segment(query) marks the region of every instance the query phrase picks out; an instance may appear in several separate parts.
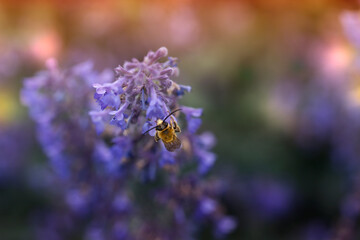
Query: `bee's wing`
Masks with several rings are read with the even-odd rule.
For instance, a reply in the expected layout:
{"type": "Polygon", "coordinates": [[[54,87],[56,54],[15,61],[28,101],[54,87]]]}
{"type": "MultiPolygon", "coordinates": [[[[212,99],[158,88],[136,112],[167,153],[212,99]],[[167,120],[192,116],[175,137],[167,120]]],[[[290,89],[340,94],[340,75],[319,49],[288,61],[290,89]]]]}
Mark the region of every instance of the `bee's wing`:
{"type": "Polygon", "coordinates": [[[169,142],[167,142],[163,141],[165,147],[168,151],[172,152],[181,147],[181,142],[179,138],[178,139],[176,135],[174,135],[173,140],[169,142]]]}

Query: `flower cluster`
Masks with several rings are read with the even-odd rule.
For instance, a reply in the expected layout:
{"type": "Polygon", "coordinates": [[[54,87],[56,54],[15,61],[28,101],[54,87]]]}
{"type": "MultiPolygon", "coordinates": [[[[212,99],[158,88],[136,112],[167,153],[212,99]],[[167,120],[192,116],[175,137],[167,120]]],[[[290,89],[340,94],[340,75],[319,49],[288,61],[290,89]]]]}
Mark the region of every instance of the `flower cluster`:
{"type": "MultiPolygon", "coordinates": [[[[23,104],[28,106],[31,117],[37,124],[38,138],[55,174],[54,186],[50,189],[54,198],[53,208],[39,217],[37,232],[39,239],[65,239],[80,235],[86,239],[191,239],[205,226],[214,225],[214,235],[221,237],[233,230],[236,225],[234,220],[226,215],[226,211],[217,200],[221,192],[213,186],[214,184],[203,179],[202,175],[208,172],[215,161],[215,155],[210,150],[215,143],[215,137],[210,133],[196,134],[201,124],[200,118],[202,110],[178,105],[178,99],[186,92],[190,92],[190,87],[177,84],[171,79],[179,74],[175,58],[169,58],[163,62],[159,61],[167,55],[167,49],[163,47],[155,52],[149,52],[142,62],[135,59],[115,69],[115,75],[110,71],[96,72],[90,62],[83,63],[64,71],[59,68],[55,60],[48,60],[47,65],[48,69],[25,81],[21,96],[23,104]],[[182,131],[178,137],[182,143],[181,149],[170,152],[159,142],[155,142],[153,138],[143,133],[155,125],[158,119],[162,119],[175,109],[182,109],[166,121],[173,123],[177,122],[182,131]],[[181,118],[180,112],[184,112],[185,118],[181,118]]],[[[148,133],[155,135],[155,129],[148,133]]]]}
{"type": "Polygon", "coordinates": [[[126,193],[122,191],[121,186],[105,174],[97,170],[99,166],[96,160],[95,153],[96,145],[102,143],[95,138],[96,134],[87,112],[92,108],[91,93],[91,86],[95,79],[107,81],[113,77],[112,71],[105,70],[101,73],[94,71],[91,62],[86,62],[78,65],[67,71],[60,71],[55,60],[51,59],[47,63],[48,70],[39,73],[35,76],[25,80],[21,95],[22,103],[29,107],[29,111],[32,118],[36,123],[37,127],[38,138],[47,157],[52,170],[56,173],[50,191],[54,199],[54,209],[48,213],[44,218],[49,220],[40,219],[38,224],[42,225],[42,221],[48,222],[37,231],[38,239],[61,239],[76,233],[78,224],[83,224],[90,219],[94,221],[88,224],[102,224],[108,227],[113,226],[109,232],[109,236],[115,231],[117,226],[123,222],[124,215],[128,214],[129,202],[117,199],[127,199],[126,193]],[[108,216],[119,212],[117,218],[104,221],[99,220],[96,215],[108,216]],[[66,211],[58,211],[65,207],[66,211]],[[70,219],[69,223],[63,219],[70,219]]]}
{"type": "MultiPolygon", "coordinates": [[[[197,109],[178,105],[179,98],[191,90],[191,87],[177,84],[172,78],[178,76],[179,72],[175,58],[170,57],[164,62],[158,61],[167,56],[167,49],[163,47],[155,52],[150,51],[141,62],[135,58],[130,62],[125,62],[123,66],[118,66],[115,70],[117,79],[113,82],[99,83],[92,84],[96,91],[94,97],[99,105],[100,111],[91,111],[90,114],[99,133],[105,132],[113,137],[116,149],[120,147],[122,151],[116,151],[116,157],[124,160],[119,169],[129,165],[129,161],[125,161],[130,157],[135,160],[132,164],[142,169],[146,177],[153,178],[157,167],[163,167],[167,165],[175,165],[195,158],[198,162],[198,171],[202,174],[206,173],[215,162],[215,155],[209,151],[214,144],[215,140],[212,134],[207,133],[195,135],[201,124],[202,109],[197,109]],[[183,146],[181,150],[173,152],[168,152],[161,143],[156,143],[141,135],[156,124],[156,120],[165,118],[174,109],[181,109],[185,116],[187,127],[180,137],[183,146]],[[112,126],[116,126],[118,130],[105,131],[112,126]]],[[[150,131],[150,135],[154,137],[156,129],[150,131]]],[[[175,116],[171,116],[172,121],[176,121],[175,116]]]]}
{"type": "Polygon", "coordinates": [[[131,62],[127,62],[122,66],[118,66],[115,70],[117,77],[115,82],[102,84],[98,83],[93,85],[96,90],[95,98],[101,107],[101,110],[108,109],[108,114],[112,116],[112,124],[119,126],[123,130],[127,129],[131,122],[136,123],[141,112],[146,110],[146,118],[154,120],[165,117],[169,112],[170,108],[175,106],[176,102],[175,96],[183,95],[185,91],[190,91],[190,87],[176,84],[170,78],[179,74],[179,70],[176,66],[176,59],[172,58],[162,64],[157,61],[167,55],[167,49],[163,47],[157,51],[149,53],[142,62],[134,58],[131,62]]]}

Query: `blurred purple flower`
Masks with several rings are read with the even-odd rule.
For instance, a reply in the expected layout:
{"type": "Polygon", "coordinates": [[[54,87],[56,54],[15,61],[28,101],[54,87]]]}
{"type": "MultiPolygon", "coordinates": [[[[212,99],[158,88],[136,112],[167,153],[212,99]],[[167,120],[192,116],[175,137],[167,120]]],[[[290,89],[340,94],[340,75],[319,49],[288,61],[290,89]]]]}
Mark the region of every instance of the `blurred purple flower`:
{"type": "Polygon", "coordinates": [[[255,213],[263,219],[272,219],[284,216],[290,209],[292,204],[293,194],[289,186],[284,185],[281,183],[271,179],[255,179],[246,184],[246,187],[242,188],[244,189],[243,197],[245,200],[249,210],[255,213]]]}
{"type": "Polygon", "coordinates": [[[217,221],[216,228],[216,236],[219,237],[223,237],[230,233],[236,228],[237,224],[234,218],[228,217],[222,217],[217,221]]]}
{"type": "Polygon", "coordinates": [[[13,126],[9,126],[5,128],[0,128],[0,181],[2,181],[11,178],[17,178],[22,175],[25,170],[29,156],[30,150],[35,147],[34,140],[31,135],[30,127],[26,126],[24,127],[15,125],[13,126]],[[21,151],[16,150],[21,148],[21,151]]]}
{"type": "Polygon", "coordinates": [[[202,109],[198,109],[187,107],[182,107],[182,111],[184,112],[188,124],[188,128],[189,132],[194,133],[198,130],[202,122],[200,118],[199,118],[202,114],[202,109]]]}
{"type": "Polygon", "coordinates": [[[360,50],[360,16],[358,12],[345,11],[340,17],[342,24],[345,32],[348,38],[353,45],[359,50],[360,50]]]}

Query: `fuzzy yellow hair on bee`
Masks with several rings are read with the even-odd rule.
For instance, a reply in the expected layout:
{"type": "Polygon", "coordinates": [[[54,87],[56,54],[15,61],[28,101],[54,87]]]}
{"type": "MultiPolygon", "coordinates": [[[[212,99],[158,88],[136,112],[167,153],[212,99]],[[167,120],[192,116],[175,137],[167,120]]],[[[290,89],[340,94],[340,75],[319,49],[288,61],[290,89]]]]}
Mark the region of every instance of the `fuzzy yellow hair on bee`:
{"type": "Polygon", "coordinates": [[[182,109],[177,109],[172,112],[163,119],[164,120],[158,119],[156,124],[157,125],[147,130],[144,134],[145,134],[151,130],[156,128],[156,133],[154,137],[156,142],[160,141],[161,139],[164,144],[165,148],[169,151],[172,152],[181,147],[181,140],[177,137],[176,133],[182,132],[179,126],[175,120],[171,117],[170,121],[166,123],[166,119],[168,118],[176,112],[181,110],[182,109]]]}

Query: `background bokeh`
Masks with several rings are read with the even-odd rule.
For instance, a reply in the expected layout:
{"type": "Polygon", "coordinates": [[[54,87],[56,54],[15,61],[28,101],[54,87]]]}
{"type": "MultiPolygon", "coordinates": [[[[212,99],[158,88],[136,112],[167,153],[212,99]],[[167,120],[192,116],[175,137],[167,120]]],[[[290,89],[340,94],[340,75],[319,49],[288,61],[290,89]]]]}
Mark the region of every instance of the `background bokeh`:
{"type": "MultiPolygon", "coordinates": [[[[210,175],[219,178],[225,183],[223,202],[231,215],[237,219],[238,227],[227,239],[360,239],[360,228],[356,226],[359,208],[358,171],[360,164],[360,93],[356,42],[345,34],[346,11],[357,11],[358,1],[324,0],[287,1],[283,0],[227,0],[211,1],[172,0],[132,1],[96,0],[64,1],[58,0],[4,1],[0,3],[0,239],[31,239],[32,226],[31,221],[39,209],[47,208],[47,198],[43,188],[48,182],[41,166],[47,161],[36,140],[34,126],[27,114],[27,109],[20,104],[19,92],[24,78],[44,68],[45,60],[51,57],[57,58],[61,66],[67,67],[88,59],[93,60],[97,69],[112,68],[133,57],[142,58],[147,51],[166,46],[171,55],[179,58],[180,77],[177,82],[192,86],[192,91],[182,99],[183,104],[204,108],[202,130],[212,130],[218,139],[215,151],[218,160],[210,175]],[[351,238],[334,238],[339,234],[351,238]]],[[[350,34],[357,29],[347,29],[350,34]]]]}

